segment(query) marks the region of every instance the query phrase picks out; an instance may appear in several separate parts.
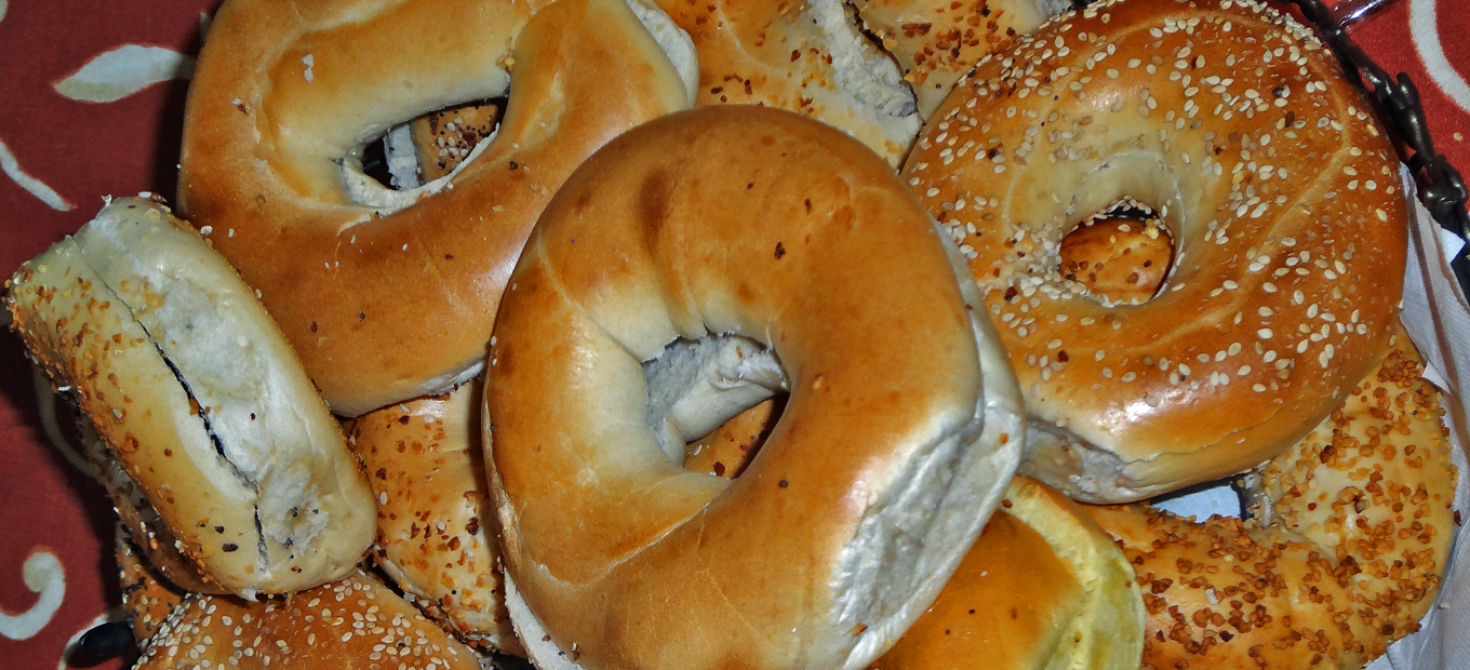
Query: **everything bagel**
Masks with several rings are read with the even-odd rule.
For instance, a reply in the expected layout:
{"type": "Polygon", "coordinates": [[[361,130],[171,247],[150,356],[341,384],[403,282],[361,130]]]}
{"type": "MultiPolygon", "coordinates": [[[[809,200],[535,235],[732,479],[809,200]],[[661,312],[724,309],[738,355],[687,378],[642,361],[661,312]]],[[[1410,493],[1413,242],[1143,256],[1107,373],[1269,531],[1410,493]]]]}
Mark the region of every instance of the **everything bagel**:
{"type": "Polygon", "coordinates": [[[480,396],[478,379],[440,396],[421,398],[376,410],[353,420],[348,426],[348,444],[363,461],[378,504],[374,560],[408,598],[432,618],[471,645],[514,654],[523,653],[505,610],[493,521],[489,514],[480,440],[480,396]]]}
{"type": "MultiPolygon", "coordinates": [[[[171,579],[183,587],[245,595],[302,590],[341,578],[352,571],[372,540],[371,490],[337,423],[320,400],[287,343],[241,277],[195,232],[157,202],[129,198],[112,201],[88,225],[21,267],[10,283],[6,304],[29,351],[58,387],[67,389],[107,447],[102,478],[133,535],[171,579]]],[[[96,454],[95,438],[84,430],[85,451],[96,454]]]]}
{"type": "Polygon", "coordinates": [[[1031,423],[1024,471],[1089,502],[1134,500],[1252,468],[1287,449],[1336,407],[1381,354],[1397,309],[1406,254],[1405,207],[1393,149],[1332,57],[1306,30],[1276,11],[1249,0],[1103,2],[1058,18],[981,61],[968,82],[947,99],[907,162],[903,175],[966,253],[1022,384],[1031,423]],[[1140,305],[1120,304],[1092,295],[1060,267],[1063,238],[1083,220],[1128,198],[1156,211],[1172,239],[1174,259],[1157,295],[1140,305]]]}
{"type": "Polygon", "coordinates": [[[615,140],[581,166],[548,207],[522,256],[499,313],[486,388],[489,479],[499,519],[512,620],[540,666],[710,668],[865,667],[923,612],[1005,491],[1023,426],[1013,377],[976,304],[963,264],[881,159],[841,133],[788,112],[756,107],[708,107],[655,120],[615,140]],[[734,482],[691,471],[661,448],[644,401],[662,393],[648,385],[642,365],[681,337],[699,341],[712,333],[742,336],[770,348],[791,390],[784,412],[758,455],[734,482]]]}
{"type": "Polygon", "coordinates": [[[287,0],[230,0],[219,11],[200,59],[186,111],[180,180],[180,207],[258,291],[335,413],[353,416],[396,401],[442,390],[477,373],[483,361],[501,291],[528,232],[551,194],[574,167],[601,144],[638,123],[691,104],[695,68],[686,38],[657,10],[640,9],[653,34],[621,0],[562,0],[556,3],[474,2],[322,2],[305,5],[287,0]],[[509,104],[497,134],[453,175],[415,191],[391,191],[362,174],[358,161],[362,146],[391,126],[449,104],[500,96],[510,90],[509,104]],[[680,72],[653,35],[679,56],[680,72]],[[403,53],[404,45],[431,45],[421,52],[403,53]]]}

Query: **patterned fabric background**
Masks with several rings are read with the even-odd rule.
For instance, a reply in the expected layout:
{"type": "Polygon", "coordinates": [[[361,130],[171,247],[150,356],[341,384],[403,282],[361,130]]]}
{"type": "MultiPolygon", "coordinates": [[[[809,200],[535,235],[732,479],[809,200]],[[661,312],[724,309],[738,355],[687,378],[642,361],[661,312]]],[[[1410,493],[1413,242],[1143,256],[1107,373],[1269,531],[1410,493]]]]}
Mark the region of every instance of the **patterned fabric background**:
{"type": "MultiPolygon", "coordinates": [[[[143,0],[81,1],[0,0],[0,273],[8,273],[93,217],[106,195],[148,191],[172,196],[185,95],[195,56],[217,0],[143,0]]],[[[17,337],[0,332],[0,660],[0,665],[19,670],[44,670],[66,666],[61,657],[68,641],[93,625],[119,601],[111,546],[113,514],[103,492],[47,443],[30,370],[17,337]]],[[[1419,85],[1437,143],[1462,171],[1470,167],[1470,39],[1470,14],[1456,6],[1463,0],[1403,0],[1355,33],[1355,37],[1389,72],[1407,71],[1419,85]]],[[[96,667],[116,668],[115,660],[96,667]]]]}

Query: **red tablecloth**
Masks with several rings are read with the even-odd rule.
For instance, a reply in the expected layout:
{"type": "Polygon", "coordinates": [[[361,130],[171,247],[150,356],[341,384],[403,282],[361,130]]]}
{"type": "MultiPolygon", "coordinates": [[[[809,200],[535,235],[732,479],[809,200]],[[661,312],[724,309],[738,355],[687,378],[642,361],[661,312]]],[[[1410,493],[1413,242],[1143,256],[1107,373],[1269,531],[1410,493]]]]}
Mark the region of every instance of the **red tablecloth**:
{"type": "MultiPolygon", "coordinates": [[[[0,272],[5,275],[90,219],[106,196],[148,191],[172,195],[187,74],[200,44],[201,28],[217,0],[141,0],[30,2],[0,1],[0,272]]],[[[48,446],[43,435],[29,367],[16,337],[0,332],[0,660],[0,665],[21,670],[57,668],[68,639],[84,630],[119,601],[111,555],[112,512],[101,491],[48,446]],[[31,575],[23,580],[29,558],[31,575]]],[[[1470,13],[1456,6],[1462,0],[1403,0],[1354,36],[1390,72],[1407,71],[1419,85],[1438,146],[1463,170],[1470,167],[1470,39],[1470,13]]]]}

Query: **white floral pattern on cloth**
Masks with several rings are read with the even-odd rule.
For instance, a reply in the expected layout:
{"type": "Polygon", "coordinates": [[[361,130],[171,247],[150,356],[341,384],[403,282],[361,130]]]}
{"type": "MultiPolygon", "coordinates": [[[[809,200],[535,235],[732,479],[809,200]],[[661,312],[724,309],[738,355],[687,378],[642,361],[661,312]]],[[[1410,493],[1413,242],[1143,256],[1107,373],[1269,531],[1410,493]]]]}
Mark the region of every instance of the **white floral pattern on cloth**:
{"type": "MultiPolygon", "coordinates": [[[[24,189],[52,208],[58,211],[69,211],[76,206],[61,196],[49,186],[23,171],[9,148],[0,139],[0,171],[24,189]]],[[[0,5],[2,11],[4,5],[0,5]]]]}
{"type": "Polygon", "coordinates": [[[195,59],[163,47],[126,44],[99,54],[72,74],[54,85],[57,92],[70,99],[87,102],[106,103],[121,99],[154,84],[177,79],[187,79],[192,77],[195,59]]]}
{"type": "Polygon", "coordinates": [[[1470,86],[1450,62],[1444,50],[1438,25],[1436,0],[1411,0],[1409,22],[1414,44],[1430,76],[1448,98],[1465,111],[1470,112],[1470,86]]]}
{"type": "Polygon", "coordinates": [[[62,604],[66,590],[64,570],[60,561],[52,552],[37,549],[23,563],[23,580],[28,589],[40,595],[38,601],[29,609],[18,614],[13,614],[0,610],[0,635],[13,640],[24,640],[35,636],[50,622],[62,604]]]}

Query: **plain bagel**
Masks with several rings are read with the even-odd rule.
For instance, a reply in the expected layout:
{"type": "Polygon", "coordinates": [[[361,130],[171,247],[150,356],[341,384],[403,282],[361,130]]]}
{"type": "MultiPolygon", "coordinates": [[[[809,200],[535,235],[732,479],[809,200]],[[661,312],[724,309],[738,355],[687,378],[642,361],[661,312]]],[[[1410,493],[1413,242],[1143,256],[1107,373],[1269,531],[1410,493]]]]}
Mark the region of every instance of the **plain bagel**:
{"type": "Polygon", "coordinates": [[[1134,500],[1256,467],[1288,448],[1338,405],[1379,356],[1397,312],[1406,255],[1405,205],[1393,148],[1329,51],[1290,17],[1249,0],[1101,2],[1055,19],[985,59],[937,113],[905,165],[904,176],[964,250],[1022,384],[1031,425],[1023,471],[1093,503],[1134,500]],[[1157,296],[1141,305],[1118,304],[1094,295],[1060,269],[1063,238],[1082,221],[1129,198],[1156,212],[1173,240],[1173,262],[1157,296]]]}
{"type": "Polygon", "coordinates": [[[629,127],[692,103],[695,64],[687,38],[659,11],[639,7],[643,20],[621,0],[561,0],[557,2],[325,2],[302,5],[288,0],[230,0],[219,10],[202,53],[187,105],[180,178],[180,208],[256,288],[335,413],[353,416],[404,399],[437,392],[474,376],[481,368],[501,291],[529,230],[559,183],[593,150],[629,127]],[[390,127],[447,105],[503,95],[510,90],[509,104],[496,135],[454,174],[413,191],[392,191],[363,174],[358,160],[364,145],[390,127]]]}
{"type": "Polygon", "coordinates": [[[486,388],[487,441],[512,617],[533,658],[543,669],[571,662],[587,668],[863,668],[876,657],[928,606],[1005,491],[1023,425],[1013,376],[976,305],[962,262],[882,160],[845,135],[791,113],[759,107],[708,107],[655,120],[615,140],[581,166],[548,207],[523,255],[499,313],[486,388]],[[691,471],[662,449],[646,418],[646,397],[654,397],[642,366],[680,338],[697,339],[729,333],[758,341],[778,359],[791,391],[784,413],[759,455],[734,482],[691,471]]]}

